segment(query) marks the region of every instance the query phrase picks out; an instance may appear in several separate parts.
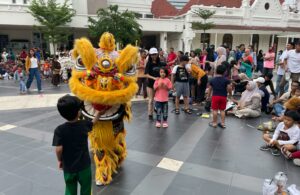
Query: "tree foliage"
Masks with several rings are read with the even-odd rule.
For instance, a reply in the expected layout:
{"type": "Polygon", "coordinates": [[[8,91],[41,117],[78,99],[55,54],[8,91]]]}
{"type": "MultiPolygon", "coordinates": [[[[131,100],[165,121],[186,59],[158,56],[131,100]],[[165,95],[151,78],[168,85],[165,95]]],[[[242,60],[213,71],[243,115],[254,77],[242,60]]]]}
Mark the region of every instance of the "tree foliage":
{"type": "Polygon", "coordinates": [[[117,42],[124,46],[125,45],[130,43],[133,44],[141,39],[142,34],[141,27],[137,21],[137,17],[135,13],[127,10],[121,13],[118,9],[118,5],[110,5],[107,9],[101,8],[97,11],[97,18],[95,19],[89,16],[89,31],[91,36],[95,38],[99,38],[104,32],[108,32],[113,33],[117,42]]]}
{"type": "MultiPolygon", "coordinates": [[[[199,8],[199,9],[195,11],[191,11],[195,14],[200,17],[203,21],[199,22],[192,22],[192,29],[197,30],[202,30],[204,31],[204,35],[206,31],[215,27],[215,24],[212,22],[207,22],[207,20],[211,18],[215,13],[215,11],[212,11],[199,8]]],[[[206,40],[205,35],[204,37],[204,44],[206,42],[206,40]]],[[[203,45],[203,49],[204,47],[205,44],[203,45]]]]}
{"type": "Polygon", "coordinates": [[[35,27],[42,32],[47,40],[52,43],[57,43],[66,39],[69,35],[68,31],[63,27],[68,23],[72,22],[72,17],[76,14],[75,10],[71,8],[69,4],[69,0],[65,0],[63,4],[59,4],[54,0],[33,0],[28,8],[28,12],[39,22],[40,26],[35,27]]]}

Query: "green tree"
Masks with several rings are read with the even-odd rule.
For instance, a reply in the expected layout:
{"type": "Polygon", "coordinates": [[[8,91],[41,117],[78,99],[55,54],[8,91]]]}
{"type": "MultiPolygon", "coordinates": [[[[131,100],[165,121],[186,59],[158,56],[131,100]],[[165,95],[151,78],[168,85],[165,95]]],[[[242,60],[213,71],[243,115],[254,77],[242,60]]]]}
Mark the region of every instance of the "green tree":
{"type": "Polygon", "coordinates": [[[55,48],[54,45],[62,41],[65,41],[69,35],[70,35],[66,29],[65,25],[71,22],[74,15],[75,17],[76,11],[72,9],[69,3],[69,0],[65,0],[63,4],[59,4],[54,0],[33,0],[28,8],[29,10],[28,12],[39,22],[40,26],[36,26],[37,29],[44,34],[45,39],[51,44],[54,49],[51,53],[55,52],[55,48]]]}
{"type": "Polygon", "coordinates": [[[130,43],[134,44],[141,39],[142,33],[141,27],[136,20],[138,19],[135,13],[127,10],[121,13],[118,9],[118,5],[110,5],[107,9],[101,8],[97,11],[97,18],[89,17],[88,22],[89,20],[89,31],[90,35],[98,41],[100,36],[105,32],[110,32],[115,36],[116,42],[123,46],[130,43]]]}
{"type": "MultiPolygon", "coordinates": [[[[210,22],[206,21],[211,18],[215,13],[215,11],[212,11],[199,8],[199,9],[195,11],[191,11],[195,14],[200,17],[203,21],[199,22],[192,22],[192,29],[197,30],[203,30],[203,38],[204,40],[203,49],[205,48],[205,44],[207,40],[206,37],[206,31],[215,27],[215,24],[212,22],[210,22]]],[[[200,43],[201,41],[201,34],[200,36],[200,43]]]]}

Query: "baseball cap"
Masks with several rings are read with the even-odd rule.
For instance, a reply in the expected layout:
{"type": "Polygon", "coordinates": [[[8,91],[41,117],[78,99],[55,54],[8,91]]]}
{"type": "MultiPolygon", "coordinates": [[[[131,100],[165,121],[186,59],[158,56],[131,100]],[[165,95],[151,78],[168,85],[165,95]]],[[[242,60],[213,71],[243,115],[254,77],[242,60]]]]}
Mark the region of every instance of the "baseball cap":
{"type": "Polygon", "coordinates": [[[263,77],[259,77],[259,78],[253,80],[254,82],[263,83],[265,82],[265,79],[263,77]]]}
{"type": "Polygon", "coordinates": [[[155,48],[151,48],[149,51],[150,56],[151,55],[154,54],[158,54],[158,50],[155,48]]]}

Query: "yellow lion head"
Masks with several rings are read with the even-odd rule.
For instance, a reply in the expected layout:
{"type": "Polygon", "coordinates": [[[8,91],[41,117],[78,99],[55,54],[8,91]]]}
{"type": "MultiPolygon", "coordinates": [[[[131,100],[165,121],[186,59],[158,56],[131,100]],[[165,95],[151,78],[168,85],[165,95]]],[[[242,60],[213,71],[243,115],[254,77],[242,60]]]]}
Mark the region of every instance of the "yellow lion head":
{"type": "Polygon", "coordinates": [[[138,88],[136,82],[135,69],[138,62],[138,48],[130,45],[126,46],[123,50],[119,52],[115,51],[115,41],[114,36],[110,33],[106,32],[101,36],[99,44],[100,48],[95,49],[87,38],[82,38],[75,41],[73,52],[73,56],[76,60],[75,66],[72,72],[72,76],[69,83],[70,88],[73,93],[82,100],[84,101],[83,115],[91,119],[93,118],[96,110],[105,112],[100,118],[99,120],[112,120],[118,117],[120,113],[128,110],[127,106],[133,96],[135,95],[138,88]]]}

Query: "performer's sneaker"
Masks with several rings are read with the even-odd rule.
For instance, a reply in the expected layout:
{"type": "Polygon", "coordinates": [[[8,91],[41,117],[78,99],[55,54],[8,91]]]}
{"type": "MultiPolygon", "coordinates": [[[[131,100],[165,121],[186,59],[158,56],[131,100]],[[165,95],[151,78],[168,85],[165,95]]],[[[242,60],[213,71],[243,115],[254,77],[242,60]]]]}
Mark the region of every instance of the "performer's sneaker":
{"type": "Polygon", "coordinates": [[[164,121],[162,125],[165,129],[166,127],[167,129],[168,125],[167,121],[164,121]]]}
{"type": "Polygon", "coordinates": [[[158,128],[162,127],[161,126],[161,122],[160,121],[156,121],[156,125],[154,125],[158,128]]]}
{"type": "Polygon", "coordinates": [[[97,186],[104,186],[104,184],[97,180],[96,183],[97,186]]]}

